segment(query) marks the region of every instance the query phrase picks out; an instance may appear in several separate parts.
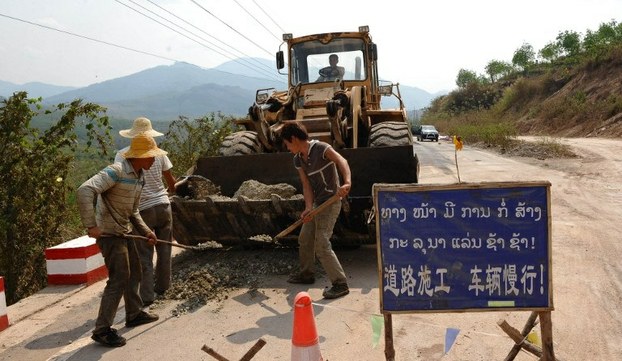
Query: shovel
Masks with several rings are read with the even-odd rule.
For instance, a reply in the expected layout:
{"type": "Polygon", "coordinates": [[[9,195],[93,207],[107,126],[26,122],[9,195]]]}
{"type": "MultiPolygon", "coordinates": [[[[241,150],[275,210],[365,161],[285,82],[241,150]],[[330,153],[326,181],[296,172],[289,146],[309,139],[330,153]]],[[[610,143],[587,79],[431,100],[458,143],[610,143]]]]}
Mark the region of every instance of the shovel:
{"type": "MultiPolygon", "coordinates": [[[[308,213],[307,217],[312,217],[321,212],[330,205],[335,202],[341,199],[339,196],[335,194],[327,200],[312,210],[308,213]]],[[[289,234],[304,222],[304,218],[300,218],[295,222],[289,226],[289,227],[282,231],[273,238],[277,239],[282,238],[289,234]]]]}
{"type": "MultiPolygon", "coordinates": [[[[205,250],[209,248],[205,248],[197,246],[191,246],[163,240],[159,239],[156,239],[157,243],[162,243],[181,248],[193,250],[205,250]]],[[[147,241],[150,239],[148,238],[143,236],[127,234],[124,234],[123,237],[127,239],[138,241],[147,241]]]]}

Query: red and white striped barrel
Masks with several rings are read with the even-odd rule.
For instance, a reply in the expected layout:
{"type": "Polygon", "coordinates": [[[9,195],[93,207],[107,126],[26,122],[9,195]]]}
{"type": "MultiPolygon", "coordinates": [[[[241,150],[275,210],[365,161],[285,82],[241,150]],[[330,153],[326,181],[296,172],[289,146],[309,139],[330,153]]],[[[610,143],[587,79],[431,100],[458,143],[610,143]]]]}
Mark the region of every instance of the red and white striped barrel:
{"type": "Polygon", "coordinates": [[[9,320],[8,320],[6,300],[4,282],[4,278],[0,276],[0,331],[1,331],[7,328],[9,324],[9,320]]]}
{"type": "Polygon", "coordinates": [[[81,284],[83,283],[90,284],[107,277],[108,273],[103,258],[94,238],[85,235],[80,237],[45,250],[47,272],[48,276],[48,284],[55,285],[81,284]]]}

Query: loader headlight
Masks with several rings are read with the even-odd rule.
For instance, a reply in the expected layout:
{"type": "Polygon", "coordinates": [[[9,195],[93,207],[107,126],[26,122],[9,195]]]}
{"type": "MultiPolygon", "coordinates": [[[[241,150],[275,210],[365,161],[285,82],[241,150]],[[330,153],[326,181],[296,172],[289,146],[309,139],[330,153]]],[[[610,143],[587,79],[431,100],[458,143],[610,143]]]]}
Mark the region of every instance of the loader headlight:
{"type": "Polygon", "coordinates": [[[383,96],[390,96],[392,95],[392,91],[393,85],[391,84],[392,85],[387,85],[379,86],[379,93],[383,96]]]}
{"type": "Polygon", "coordinates": [[[267,92],[263,92],[265,93],[257,93],[256,96],[256,103],[258,104],[262,104],[266,102],[268,100],[269,96],[267,92]]]}
{"type": "Polygon", "coordinates": [[[255,102],[258,104],[262,104],[266,102],[269,98],[271,93],[274,93],[275,88],[264,88],[262,89],[258,89],[256,92],[255,102]]]}

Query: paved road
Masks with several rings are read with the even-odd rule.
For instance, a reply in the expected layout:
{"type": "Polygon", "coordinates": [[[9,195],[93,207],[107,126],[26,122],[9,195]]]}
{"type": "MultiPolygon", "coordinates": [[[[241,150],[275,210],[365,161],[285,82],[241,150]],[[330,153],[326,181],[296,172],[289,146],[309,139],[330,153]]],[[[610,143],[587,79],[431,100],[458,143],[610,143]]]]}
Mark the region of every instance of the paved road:
{"type": "MultiPolygon", "coordinates": [[[[322,288],[328,283],[322,278],[309,287],[286,284],[284,276],[267,277],[256,290],[241,289],[233,292],[227,300],[211,303],[190,314],[175,317],[170,314],[175,305],[172,301],[155,309],[162,319],[152,324],[130,329],[124,327],[123,310],[119,309],[116,327],[129,340],[125,348],[109,349],[93,344],[89,337],[93,326],[104,281],[86,287],[49,287],[37,294],[9,307],[10,327],[0,333],[0,360],[112,360],[161,359],[214,360],[200,349],[205,344],[233,360],[239,359],[260,337],[268,342],[253,360],[290,360],[293,297],[302,290],[308,291],[315,303],[314,308],[321,349],[325,360],[384,360],[383,339],[373,348],[370,318],[379,313],[377,256],[374,245],[338,253],[350,278],[351,292],[347,297],[329,302],[321,299],[322,288]]],[[[556,355],[565,360],[622,360],[622,272],[619,260],[622,244],[618,241],[622,228],[622,191],[619,176],[622,172],[621,141],[587,139],[567,141],[585,157],[575,160],[552,160],[538,161],[507,158],[467,146],[458,155],[461,181],[469,182],[549,180],[552,184],[554,295],[553,330],[556,355]]],[[[452,360],[502,360],[514,343],[497,327],[497,320],[504,319],[519,330],[529,315],[528,311],[507,312],[447,313],[393,315],[393,329],[397,360],[452,360]],[[451,351],[444,356],[444,337],[448,328],[457,328],[460,332],[451,351]]],[[[448,184],[457,182],[453,144],[441,141],[414,144],[421,162],[421,184],[448,184]]],[[[516,361],[534,360],[534,356],[521,352],[516,361]]]]}

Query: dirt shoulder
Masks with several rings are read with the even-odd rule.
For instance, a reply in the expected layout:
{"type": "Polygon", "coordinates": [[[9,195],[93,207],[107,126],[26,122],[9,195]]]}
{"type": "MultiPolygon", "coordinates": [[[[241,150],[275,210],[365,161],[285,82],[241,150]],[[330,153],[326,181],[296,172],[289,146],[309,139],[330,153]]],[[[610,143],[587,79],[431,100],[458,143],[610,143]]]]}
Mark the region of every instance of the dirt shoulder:
{"type": "MultiPolygon", "coordinates": [[[[566,360],[612,360],[622,358],[622,348],[617,340],[622,339],[621,327],[622,293],[622,269],[618,258],[622,247],[619,242],[620,222],[622,218],[622,186],[618,178],[622,172],[621,141],[601,138],[559,138],[554,140],[568,146],[579,157],[573,158],[548,158],[520,157],[500,158],[485,151],[475,150],[459,154],[460,170],[463,181],[470,182],[503,180],[507,181],[548,180],[552,185],[553,290],[555,310],[552,314],[556,355],[566,360]]],[[[462,359],[475,360],[500,359],[504,356],[487,358],[484,353],[477,352],[475,344],[464,352],[462,359]]],[[[514,320],[515,327],[521,328],[526,318],[513,313],[505,316],[514,320]]],[[[542,138],[526,137],[526,141],[538,141],[542,138]]],[[[441,181],[440,177],[435,177],[429,181],[441,181]]],[[[500,349],[506,341],[501,341],[497,345],[500,349]]],[[[490,318],[487,314],[478,320],[490,318]]]]}
{"type": "MultiPolygon", "coordinates": [[[[58,299],[52,303],[27,306],[36,311],[0,333],[0,360],[108,360],[153,358],[211,360],[200,348],[207,344],[229,359],[239,359],[260,337],[268,342],[252,360],[290,360],[293,299],[299,291],[308,291],[314,301],[314,310],[321,350],[325,360],[385,360],[383,337],[374,348],[371,318],[379,314],[378,266],[376,246],[366,246],[359,249],[337,251],[349,278],[351,293],[346,297],[331,301],[321,299],[322,289],[329,284],[323,275],[311,286],[290,285],[286,281],[286,275],[296,264],[296,251],[257,249],[230,253],[182,251],[194,268],[208,267],[219,278],[229,278],[229,284],[219,288],[208,279],[195,293],[209,289],[205,305],[184,304],[185,300],[163,299],[151,309],[162,317],[158,322],[133,329],[124,328],[123,307],[118,312],[116,326],[129,341],[124,348],[108,349],[94,345],[89,338],[94,322],[103,281],[58,299]]],[[[467,146],[458,155],[462,182],[527,181],[542,180],[551,181],[553,282],[554,309],[552,313],[555,354],[563,360],[614,360],[622,358],[622,271],[619,260],[622,211],[622,186],[618,179],[622,172],[621,141],[605,139],[561,139],[582,157],[565,159],[508,158],[495,153],[467,146]]],[[[504,319],[520,330],[529,316],[529,311],[503,312],[401,314],[393,315],[393,333],[397,360],[502,360],[514,344],[497,326],[497,320],[504,319]],[[449,353],[444,354],[445,333],[450,328],[460,330],[449,353]]],[[[453,165],[454,152],[452,143],[426,143],[415,144],[422,164],[420,184],[447,184],[457,182],[454,166],[438,166],[437,160],[453,165]]],[[[521,352],[515,360],[536,360],[529,354],[521,352]]],[[[181,279],[190,279],[195,276],[187,268],[181,279]]],[[[51,298],[57,290],[49,288],[43,291],[51,298]]],[[[26,308],[25,304],[9,306],[9,318],[14,307],[26,308]]]]}

